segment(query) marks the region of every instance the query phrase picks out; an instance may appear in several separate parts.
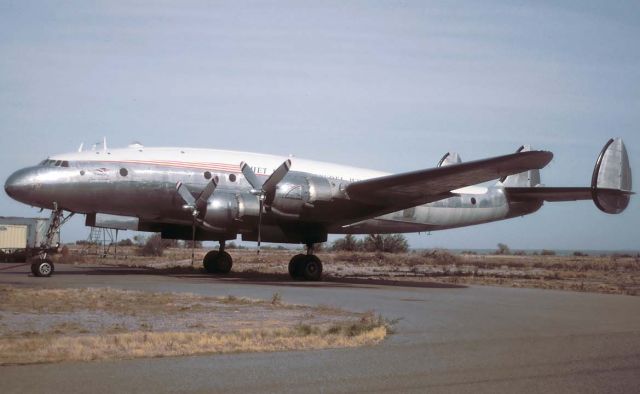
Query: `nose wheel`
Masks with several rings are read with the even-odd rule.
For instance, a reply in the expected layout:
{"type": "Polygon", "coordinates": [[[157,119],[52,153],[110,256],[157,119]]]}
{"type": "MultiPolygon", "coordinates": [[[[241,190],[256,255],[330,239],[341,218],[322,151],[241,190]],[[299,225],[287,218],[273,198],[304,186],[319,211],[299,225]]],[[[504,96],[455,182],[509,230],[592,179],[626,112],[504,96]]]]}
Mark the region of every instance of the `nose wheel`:
{"type": "Polygon", "coordinates": [[[53,262],[49,259],[40,259],[38,256],[31,265],[31,271],[34,276],[39,277],[47,277],[51,276],[54,271],[54,266],[53,262]]]}
{"type": "Polygon", "coordinates": [[[323,268],[321,260],[317,256],[313,254],[313,245],[307,245],[307,254],[300,254],[293,256],[289,263],[288,268],[290,276],[294,279],[302,279],[310,281],[319,281],[322,277],[322,272],[323,268]]]}

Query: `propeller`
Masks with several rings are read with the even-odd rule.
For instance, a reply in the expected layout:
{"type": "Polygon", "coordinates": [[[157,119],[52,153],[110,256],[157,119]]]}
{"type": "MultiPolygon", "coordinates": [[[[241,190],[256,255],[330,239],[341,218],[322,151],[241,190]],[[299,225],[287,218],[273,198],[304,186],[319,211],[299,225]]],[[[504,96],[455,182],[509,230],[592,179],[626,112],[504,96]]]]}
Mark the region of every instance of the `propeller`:
{"type": "Polygon", "coordinates": [[[176,190],[184,202],[183,208],[186,210],[190,210],[192,215],[192,251],[191,258],[192,266],[194,263],[196,228],[200,213],[205,211],[208,200],[215,190],[218,182],[218,177],[213,177],[209,183],[205,187],[196,200],[191,193],[181,181],[178,181],[176,185],[176,190]]]}
{"type": "Polygon", "coordinates": [[[291,160],[288,159],[284,162],[263,182],[260,181],[249,165],[245,162],[241,162],[240,167],[245,178],[252,187],[251,193],[257,196],[259,201],[258,230],[258,246],[257,253],[259,256],[261,243],[261,228],[263,209],[264,205],[270,205],[274,198],[277,185],[286,175],[289,171],[291,166],[291,160]]]}

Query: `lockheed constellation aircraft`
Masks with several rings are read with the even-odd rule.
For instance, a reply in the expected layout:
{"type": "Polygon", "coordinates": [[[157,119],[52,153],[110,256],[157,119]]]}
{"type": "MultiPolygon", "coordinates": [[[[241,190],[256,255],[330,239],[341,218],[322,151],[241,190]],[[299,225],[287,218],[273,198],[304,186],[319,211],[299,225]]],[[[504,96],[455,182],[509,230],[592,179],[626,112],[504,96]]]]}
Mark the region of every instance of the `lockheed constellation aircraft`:
{"type": "Polygon", "coordinates": [[[306,244],[308,253],[295,255],[289,262],[289,274],[296,279],[320,280],[323,264],[313,252],[313,245],[327,240],[327,234],[402,233],[432,231],[479,224],[530,214],[540,209],[544,202],[569,201],[591,199],[600,210],[612,214],[620,213],[627,207],[631,193],[631,172],[626,149],[621,139],[610,139],[597,158],[590,187],[549,187],[541,185],[539,171],[551,161],[553,153],[520,147],[516,153],[463,163],[456,153],[446,153],[435,167],[406,173],[394,174],[298,158],[222,150],[185,148],[151,148],[136,144],[120,149],[96,149],[52,156],[37,165],[16,171],[5,182],[5,191],[15,200],[34,206],[52,210],[49,234],[31,268],[35,276],[49,276],[55,269],[47,254],[56,231],[73,213],[86,214],[86,225],[162,233],[162,238],[219,241],[220,249],[208,252],[203,260],[204,269],[211,273],[229,273],[233,260],[225,250],[225,241],[236,239],[239,234],[247,241],[266,242],[306,244]],[[489,187],[473,186],[492,180],[498,181],[489,187]]]}

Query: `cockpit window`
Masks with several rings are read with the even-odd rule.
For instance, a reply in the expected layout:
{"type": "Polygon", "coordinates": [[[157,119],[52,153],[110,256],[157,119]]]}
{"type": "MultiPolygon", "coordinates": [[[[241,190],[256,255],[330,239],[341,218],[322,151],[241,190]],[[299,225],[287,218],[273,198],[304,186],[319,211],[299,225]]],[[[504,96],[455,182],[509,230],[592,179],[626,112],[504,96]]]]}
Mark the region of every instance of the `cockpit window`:
{"type": "Polygon", "coordinates": [[[62,167],[69,167],[69,162],[67,161],[62,161],[61,166],[62,167]]]}
{"type": "Polygon", "coordinates": [[[47,164],[48,160],[49,159],[46,159],[42,161],[37,165],[42,166],[43,166],[47,164]]]}
{"type": "Polygon", "coordinates": [[[55,166],[60,166],[61,164],[61,160],[57,160],[55,163],[55,166]]]}

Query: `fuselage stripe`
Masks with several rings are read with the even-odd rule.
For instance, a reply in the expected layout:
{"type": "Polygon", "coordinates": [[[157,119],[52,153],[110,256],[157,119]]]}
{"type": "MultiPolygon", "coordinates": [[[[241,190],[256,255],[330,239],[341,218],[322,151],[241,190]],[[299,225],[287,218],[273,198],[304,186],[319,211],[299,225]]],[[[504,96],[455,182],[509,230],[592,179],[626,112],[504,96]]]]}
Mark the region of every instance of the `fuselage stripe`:
{"type": "Polygon", "coordinates": [[[100,162],[121,163],[137,164],[158,165],[173,167],[186,168],[204,169],[225,171],[232,172],[240,172],[239,165],[235,165],[223,163],[215,163],[193,162],[164,161],[159,161],[127,160],[120,160],[116,161],[106,160],[99,160],[100,162]]]}

